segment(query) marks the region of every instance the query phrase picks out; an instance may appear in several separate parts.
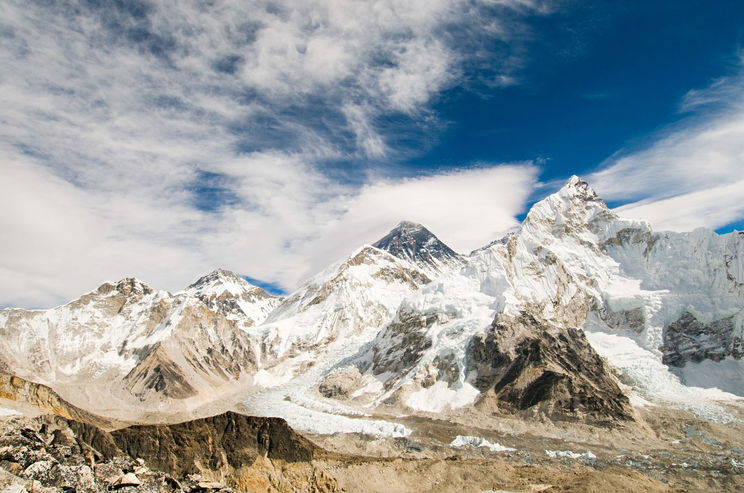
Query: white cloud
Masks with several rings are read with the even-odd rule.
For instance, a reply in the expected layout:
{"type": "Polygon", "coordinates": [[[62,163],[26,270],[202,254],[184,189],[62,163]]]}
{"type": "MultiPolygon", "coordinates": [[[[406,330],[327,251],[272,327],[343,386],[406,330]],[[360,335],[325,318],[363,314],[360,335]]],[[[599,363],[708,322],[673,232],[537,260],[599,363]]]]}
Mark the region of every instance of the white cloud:
{"type": "Polygon", "coordinates": [[[744,217],[744,180],[740,180],[733,183],[707,188],[666,199],[641,201],[616,209],[620,216],[649,221],[657,230],[690,231],[699,227],[714,229],[725,226],[744,217]]]}
{"type": "Polygon", "coordinates": [[[611,201],[632,201],[618,210],[625,216],[646,218],[658,229],[686,231],[702,226],[716,229],[744,217],[741,201],[744,183],[744,70],[737,75],[717,80],[707,89],[690,91],[682,104],[682,111],[696,111],[647,148],[624,156],[611,158],[600,170],[586,177],[602,197],[611,201]]]}
{"type": "MultiPolygon", "coordinates": [[[[259,208],[229,207],[216,216],[189,210],[164,209],[152,217],[153,209],[127,210],[136,205],[128,201],[115,201],[102,212],[98,197],[86,193],[30,163],[10,163],[0,187],[0,208],[6,212],[0,218],[3,247],[2,277],[0,292],[8,305],[47,307],[93,288],[101,282],[134,275],[160,288],[179,289],[213,267],[222,266],[259,278],[277,280],[289,288],[361,245],[379,239],[401,219],[421,222],[457,250],[466,252],[489,242],[517,224],[514,216],[523,210],[538,170],[529,164],[484,167],[400,181],[375,182],[357,190],[341,187],[318,175],[296,172],[292,181],[277,173],[275,185],[264,175],[262,186],[250,185],[243,190],[246,200],[263,205],[259,208]],[[285,193],[270,196],[281,185],[285,193]],[[162,228],[162,224],[173,224],[173,228],[162,228]],[[194,222],[195,231],[186,227],[194,222]]],[[[280,155],[260,155],[253,158],[278,170],[299,166],[280,155]]]]}
{"type": "Polygon", "coordinates": [[[409,112],[418,107],[429,99],[431,94],[437,92],[438,88],[446,86],[452,76],[448,73],[448,69],[451,65],[449,50],[441,43],[437,41],[418,40],[414,43],[409,43],[394,54],[394,66],[383,70],[380,75],[379,80],[381,92],[392,108],[405,112],[409,112]]]}
{"type": "Polygon", "coordinates": [[[204,272],[211,265],[194,249],[180,243],[178,229],[167,234],[160,228],[152,228],[153,223],[164,220],[168,214],[179,214],[173,210],[156,213],[154,209],[138,210],[121,218],[112,211],[128,212],[127,208],[136,208],[136,202],[111,204],[103,214],[98,198],[53,175],[46,169],[27,161],[0,161],[4,176],[0,183],[0,240],[2,251],[0,267],[0,298],[4,304],[31,307],[46,307],[59,303],[93,288],[105,280],[137,275],[163,287],[172,287],[173,283],[184,283],[193,278],[194,268],[204,272]],[[138,230],[128,231],[134,221],[142,227],[138,230]]]}
{"type": "Polygon", "coordinates": [[[395,182],[379,182],[367,185],[359,193],[346,199],[344,212],[336,216],[321,232],[321,236],[308,249],[310,270],[304,274],[310,274],[346,254],[350,245],[375,242],[403,219],[423,224],[453,249],[465,253],[489,243],[518,225],[515,216],[524,210],[537,176],[538,168],[527,163],[470,169],[395,182]]]}
{"type": "MultiPolygon", "coordinates": [[[[460,66],[469,55],[448,40],[447,32],[480,40],[484,35],[510,42],[510,28],[518,29],[518,16],[542,9],[542,3],[502,2],[502,9],[516,12],[506,24],[480,17],[481,2],[436,0],[395,1],[391,0],[228,0],[210,5],[197,1],[62,2],[41,4],[10,0],[0,3],[0,168],[2,175],[0,265],[0,305],[44,306],[70,299],[104,280],[134,275],[160,288],[177,289],[207,270],[220,265],[254,277],[282,281],[288,288],[315,263],[313,255],[324,243],[333,255],[341,255],[364,241],[374,241],[361,226],[361,217],[372,221],[370,233],[387,229],[403,218],[426,221],[435,232],[469,248],[477,247],[453,228],[452,210],[467,216],[466,207],[423,200],[425,184],[447,192],[474,185],[466,176],[513,176],[513,186],[527,186],[535,170],[477,171],[418,180],[371,180],[374,169],[346,167],[353,180],[340,179],[322,171],[327,163],[396,160],[395,133],[377,122],[386,115],[402,115],[414,122],[431,120],[428,104],[459,77],[460,66]],[[349,237],[328,239],[333,224],[348,224],[349,237]],[[400,202],[399,210],[375,208],[387,193],[400,202]],[[406,203],[404,190],[413,192],[406,203]]],[[[474,233],[473,242],[494,232],[509,219],[493,211],[496,204],[515,212],[526,190],[516,188],[497,203],[482,186],[471,196],[454,194],[466,203],[494,214],[487,228],[474,233]]],[[[504,61],[503,78],[515,70],[514,57],[504,61]]]]}

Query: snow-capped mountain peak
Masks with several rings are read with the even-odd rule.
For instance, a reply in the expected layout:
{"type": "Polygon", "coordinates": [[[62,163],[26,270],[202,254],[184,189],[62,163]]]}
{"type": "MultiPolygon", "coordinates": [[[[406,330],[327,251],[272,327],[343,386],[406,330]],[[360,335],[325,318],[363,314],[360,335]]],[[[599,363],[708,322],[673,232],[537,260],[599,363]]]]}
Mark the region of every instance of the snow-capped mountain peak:
{"type": "Polygon", "coordinates": [[[576,175],[572,175],[564,185],[558,192],[559,195],[580,198],[578,199],[589,201],[600,201],[602,200],[590,185],[585,181],[576,175]]]}
{"type": "Polygon", "coordinates": [[[188,296],[199,299],[211,309],[221,313],[231,320],[238,321],[248,326],[256,325],[264,321],[271,311],[279,305],[282,298],[271,295],[261,288],[251,284],[241,277],[231,271],[223,269],[218,269],[198,279],[183,292],[188,296]]]}
{"type": "Polygon", "coordinates": [[[219,295],[225,292],[235,295],[245,294],[249,292],[256,295],[260,295],[271,296],[262,289],[250,283],[233,272],[225,269],[217,269],[200,278],[189,286],[187,290],[202,294],[208,294],[219,295]]]}
{"type": "Polygon", "coordinates": [[[402,221],[384,237],[372,245],[377,248],[385,251],[399,258],[412,263],[430,274],[437,274],[449,268],[461,265],[463,261],[461,256],[445,244],[423,225],[408,221],[402,221]]]}
{"type": "Polygon", "coordinates": [[[589,228],[595,228],[597,223],[606,223],[618,220],[618,216],[607,207],[604,201],[587,182],[573,175],[560,190],[533,205],[526,217],[521,229],[559,237],[567,233],[577,233],[582,232],[589,228]]]}

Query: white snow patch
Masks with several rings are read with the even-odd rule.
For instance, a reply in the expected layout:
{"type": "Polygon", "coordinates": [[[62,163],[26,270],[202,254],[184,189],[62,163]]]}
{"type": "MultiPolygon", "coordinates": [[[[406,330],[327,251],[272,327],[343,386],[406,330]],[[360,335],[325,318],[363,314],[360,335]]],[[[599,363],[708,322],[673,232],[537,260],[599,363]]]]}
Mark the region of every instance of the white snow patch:
{"type": "Polygon", "coordinates": [[[430,387],[421,389],[409,395],[406,400],[406,405],[414,410],[436,413],[451,409],[459,408],[473,403],[480,393],[476,388],[466,382],[458,385],[458,388],[450,388],[445,381],[438,381],[430,387]]]}
{"type": "Polygon", "coordinates": [[[596,460],[597,456],[590,451],[579,453],[571,451],[551,450],[545,450],[547,455],[552,458],[560,457],[564,457],[572,459],[577,459],[596,460]]]}
{"type": "Polygon", "coordinates": [[[251,402],[250,410],[252,414],[262,416],[280,416],[286,420],[290,426],[298,430],[317,434],[358,433],[382,437],[402,437],[410,435],[412,431],[403,425],[387,421],[347,417],[311,409],[284,399],[281,404],[274,402],[267,402],[266,408],[258,407],[256,401],[251,402]]]}
{"type": "Polygon", "coordinates": [[[733,358],[727,358],[718,362],[710,360],[705,360],[698,363],[689,361],[681,368],[673,368],[672,370],[686,385],[707,388],[716,388],[744,397],[744,360],[737,360],[733,358]]]}
{"type": "Polygon", "coordinates": [[[293,378],[293,374],[289,372],[280,375],[276,375],[264,369],[262,369],[257,371],[253,377],[253,384],[262,387],[274,387],[286,383],[293,378]]]}
{"type": "Polygon", "coordinates": [[[453,447],[485,447],[495,452],[514,451],[517,449],[504,446],[498,443],[493,443],[481,437],[458,435],[449,445],[453,447]]]}

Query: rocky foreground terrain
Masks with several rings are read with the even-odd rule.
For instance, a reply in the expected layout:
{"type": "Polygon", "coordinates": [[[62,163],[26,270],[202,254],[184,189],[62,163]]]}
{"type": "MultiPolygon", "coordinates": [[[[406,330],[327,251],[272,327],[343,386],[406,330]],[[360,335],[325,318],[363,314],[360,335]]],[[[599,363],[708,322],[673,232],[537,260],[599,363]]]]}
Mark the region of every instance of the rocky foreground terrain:
{"type": "Polygon", "coordinates": [[[111,431],[54,415],[4,418],[0,423],[0,488],[6,492],[102,492],[106,491],[157,492],[403,492],[426,491],[456,492],[613,491],[740,491],[744,486],[744,452],[741,448],[744,430],[741,426],[721,428],[694,419],[684,413],[648,413],[646,420],[665,433],[640,433],[627,430],[604,430],[592,437],[589,430],[552,430],[557,434],[573,434],[573,440],[532,433],[501,433],[438,421],[410,423],[422,431],[408,438],[386,439],[345,435],[315,437],[318,444],[293,431],[283,419],[250,417],[230,412],[216,416],[172,425],[133,426],[111,431]],[[491,440],[460,440],[468,445],[450,446],[453,432],[485,434],[491,440]]]}

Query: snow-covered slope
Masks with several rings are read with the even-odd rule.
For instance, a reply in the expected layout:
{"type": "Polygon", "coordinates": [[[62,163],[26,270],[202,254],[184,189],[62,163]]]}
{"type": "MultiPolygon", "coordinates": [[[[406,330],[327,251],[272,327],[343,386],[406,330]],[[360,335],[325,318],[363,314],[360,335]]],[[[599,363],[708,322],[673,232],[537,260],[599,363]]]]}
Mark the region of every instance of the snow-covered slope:
{"type": "Polygon", "coordinates": [[[260,329],[261,345],[260,371],[254,377],[254,385],[264,388],[243,402],[245,411],[253,415],[282,416],[295,428],[318,433],[353,432],[390,436],[405,436],[411,431],[399,424],[368,419],[360,411],[345,406],[319,392],[318,383],[341,362],[353,355],[372,340],[375,336],[395,315],[401,301],[431,281],[426,275],[414,265],[372,246],[365,246],[316,276],[285,300],[272,314],[260,329]]]}
{"type": "Polygon", "coordinates": [[[364,246],[339,263],[333,265],[310,280],[297,291],[289,296],[274,310],[260,329],[265,335],[265,344],[270,347],[271,357],[282,357],[292,346],[315,347],[342,338],[376,330],[393,313],[403,298],[431,280],[419,269],[373,246],[364,246]]]}

